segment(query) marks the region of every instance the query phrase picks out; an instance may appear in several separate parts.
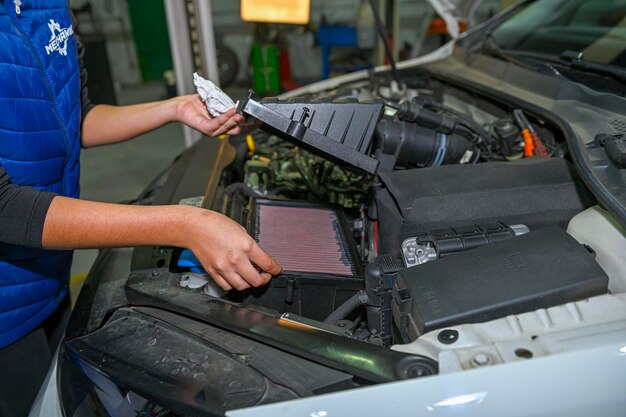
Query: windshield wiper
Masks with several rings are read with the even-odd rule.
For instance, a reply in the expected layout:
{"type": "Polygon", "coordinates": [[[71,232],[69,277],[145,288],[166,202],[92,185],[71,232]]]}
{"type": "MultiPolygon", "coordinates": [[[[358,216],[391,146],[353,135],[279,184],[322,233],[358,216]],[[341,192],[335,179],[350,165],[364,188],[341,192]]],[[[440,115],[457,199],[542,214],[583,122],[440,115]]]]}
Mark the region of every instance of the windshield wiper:
{"type": "Polygon", "coordinates": [[[584,59],[582,52],[568,51],[564,51],[558,56],[559,63],[564,65],[570,68],[594,73],[611,77],[623,82],[626,82],[626,70],[607,64],[598,63],[590,61],[584,59]]]}
{"type": "Polygon", "coordinates": [[[557,66],[563,66],[567,68],[610,77],[622,83],[626,83],[626,70],[607,64],[597,63],[583,59],[583,52],[565,51],[558,55],[529,51],[507,50],[500,49],[501,53],[511,56],[518,57],[524,57],[539,61],[551,63],[557,66]]]}
{"type": "Polygon", "coordinates": [[[497,44],[493,37],[493,31],[486,31],[477,44],[477,47],[470,50],[471,55],[477,53],[498,58],[505,61],[510,62],[518,66],[534,71],[548,70],[551,75],[563,76],[549,66],[546,68],[545,62],[534,58],[533,56],[525,54],[512,50],[506,50],[497,44]]]}

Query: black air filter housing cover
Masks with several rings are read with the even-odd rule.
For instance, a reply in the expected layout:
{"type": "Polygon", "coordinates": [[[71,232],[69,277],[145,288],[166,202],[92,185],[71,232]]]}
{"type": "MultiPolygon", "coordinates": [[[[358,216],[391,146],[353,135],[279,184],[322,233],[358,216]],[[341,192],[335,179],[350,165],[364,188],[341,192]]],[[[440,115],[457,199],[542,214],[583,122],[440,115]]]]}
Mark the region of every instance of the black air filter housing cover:
{"type": "Polygon", "coordinates": [[[496,244],[475,249],[401,271],[393,288],[394,306],[394,318],[400,329],[412,340],[424,333],[440,328],[458,324],[487,321],[513,314],[518,314],[586,298],[607,292],[608,278],[587,249],[558,227],[551,227],[496,244]]]}
{"type": "Polygon", "coordinates": [[[303,101],[295,100],[283,101],[273,98],[259,99],[251,92],[248,98],[239,103],[237,112],[257,119],[263,123],[262,128],[267,131],[308,150],[347,167],[372,174],[376,172],[378,161],[369,154],[376,126],[383,114],[383,102],[360,103],[356,100],[333,101],[329,100],[303,101]]]}
{"type": "Polygon", "coordinates": [[[501,222],[509,225],[524,224],[532,230],[552,225],[558,225],[565,228],[572,217],[594,204],[594,199],[587,190],[571,165],[565,160],[554,158],[532,158],[518,162],[499,162],[471,165],[454,165],[383,173],[379,176],[384,187],[375,195],[380,223],[380,253],[389,253],[399,256],[402,240],[429,231],[454,227],[501,222]]]}

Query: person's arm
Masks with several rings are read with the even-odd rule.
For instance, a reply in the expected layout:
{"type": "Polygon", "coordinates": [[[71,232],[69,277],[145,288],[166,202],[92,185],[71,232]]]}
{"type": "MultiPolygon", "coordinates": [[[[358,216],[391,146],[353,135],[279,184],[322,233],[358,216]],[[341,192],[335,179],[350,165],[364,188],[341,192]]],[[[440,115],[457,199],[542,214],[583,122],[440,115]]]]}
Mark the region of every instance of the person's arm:
{"type": "MultiPolygon", "coordinates": [[[[90,101],[87,84],[88,74],[84,64],[85,48],[77,31],[75,35],[80,72],[81,84],[81,94],[82,122],[81,126],[82,146],[86,148],[122,142],[153,130],[171,122],[181,122],[210,136],[218,136],[222,134],[237,135],[242,133],[243,129],[238,126],[245,122],[245,117],[235,114],[235,108],[217,118],[212,117],[208,112],[205,105],[198,95],[191,95],[176,97],[171,100],[126,106],[95,105],[90,101]]],[[[78,21],[72,12],[72,20],[75,28],[78,28],[78,21]]],[[[251,125],[244,128],[249,130],[257,125],[251,125]]]]}
{"type": "Polygon", "coordinates": [[[281,273],[281,267],[270,258],[247,233],[243,227],[227,217],[212,211],[186,206],[133,206],[99,203],[55,196],[50,206],[45,221],[42,240],[43,247],[49,249],[66,249],[161,245],[189,248],[202,263],[206,270],[222,288],[243,290],[252,286],[256,287],[267,283],[272,276],[281,273]]]}
{"type": "Polygon", "coordinates": [[[0,243],[37,248],[41,248],[41,238],[45,216],[55,194],[46,192],[41,192],[29,187],[18,186],[11,183],[10,178],[4,169],[0,166],[0,243]]]}
{"type": "Polygon", "coordinates": [[[266,284],[273,275],[280,273],[281,269],[236,222],[220,214],[211,211],[185,206],[131,206],[90,202],[57,196],[53,193],[38,191],[30,187],[14,185],[5,171],[0,166],[0,243],[36,248],[55,249],[67,249],[159,245],[176,246],[190,249],[198,258],[208,272],[223,289],[235,288],[240,290],[266,284]]]}
{"type": "Polygon", "coordinates": [[[197,94],[177,97],[164,101],[126,106],[119,106],[99,105],[91,108],[84,118],[82,126],[82,145],[87,148],[121,142],[135,137],[171,122],[181,122],[210,136],[217,136],[223,134],[238,135],[243,130],[238,126],[245,121],[244,117],[236,114],[234,108],[217,118],[213,118],[208,112],[205,105],[197,94]]]}

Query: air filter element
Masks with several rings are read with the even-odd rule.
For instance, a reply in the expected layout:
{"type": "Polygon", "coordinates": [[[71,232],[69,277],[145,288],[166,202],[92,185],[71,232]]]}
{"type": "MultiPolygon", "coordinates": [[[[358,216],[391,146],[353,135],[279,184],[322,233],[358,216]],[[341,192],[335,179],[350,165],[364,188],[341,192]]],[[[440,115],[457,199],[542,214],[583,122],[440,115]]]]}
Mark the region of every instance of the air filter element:
{"type": "Polygon", "coordinates": [[[255,218],[252,232],[261,247],[272,257],[282,265],[286,274],[308,275],[313,274],[354,277],[357,273],[354,252],[354,246],[346,232],[345,224],[340,213],[333,208],[305,203],[291,203],[257,200],[255,206],[255,218]]]}

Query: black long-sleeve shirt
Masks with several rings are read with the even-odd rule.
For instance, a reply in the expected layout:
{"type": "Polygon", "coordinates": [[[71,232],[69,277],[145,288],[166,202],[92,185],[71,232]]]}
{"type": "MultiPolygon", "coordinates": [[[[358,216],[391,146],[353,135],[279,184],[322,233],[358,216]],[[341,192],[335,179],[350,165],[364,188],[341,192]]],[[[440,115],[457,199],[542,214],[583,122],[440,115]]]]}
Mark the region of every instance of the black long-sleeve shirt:
{"type": "MultiPolygon", "coordinates": [[[[15,185],[11,183],[9,176],[0,164],[0,243],[37,248],[41,248],[44,222],[50,205],[55,195],[54,193],[38,191],[30,187],[15,185]]],[[[83,63],[84,47],[78,36],[76,36],[81,77],[81,104],[83,121],[86,114],[95,106],[89,101],[87,85],[87,73],[83,63]]]]}
{"type": "Polygon", "coordinates": [[[0,168],[0,242],[15,245],[40,248],[41,244],[44,222],[50,205],[56,194],[48,192],[41,192],[29,187],[13,185],[8,175],[4,169],[0,168]]]}

